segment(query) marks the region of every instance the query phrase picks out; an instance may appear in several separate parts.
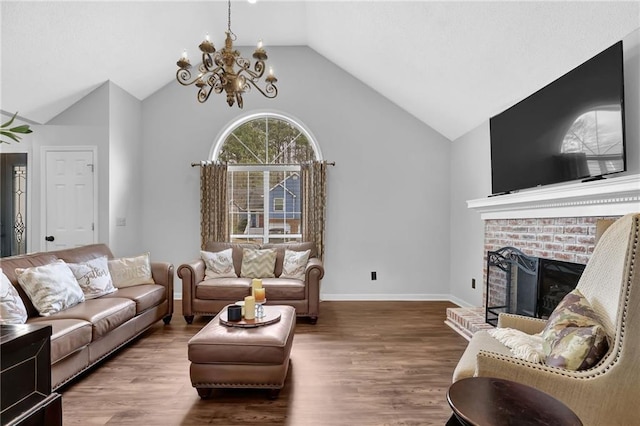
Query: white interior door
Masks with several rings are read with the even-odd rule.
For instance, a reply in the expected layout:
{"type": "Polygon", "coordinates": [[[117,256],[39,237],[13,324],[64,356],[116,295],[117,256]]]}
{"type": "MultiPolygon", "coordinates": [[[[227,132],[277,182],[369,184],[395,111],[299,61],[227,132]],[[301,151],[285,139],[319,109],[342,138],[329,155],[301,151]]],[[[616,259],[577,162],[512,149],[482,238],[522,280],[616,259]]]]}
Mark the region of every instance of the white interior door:
{"type": "Polygon", "coordinates": [[[96,239],[94,201],[95,194],[94,183],[94,152],[90,150],[51,150],[45,152],[45,209],[46,220],[45,231],[46,251],[69,248],[94,243],[96,239]]]}

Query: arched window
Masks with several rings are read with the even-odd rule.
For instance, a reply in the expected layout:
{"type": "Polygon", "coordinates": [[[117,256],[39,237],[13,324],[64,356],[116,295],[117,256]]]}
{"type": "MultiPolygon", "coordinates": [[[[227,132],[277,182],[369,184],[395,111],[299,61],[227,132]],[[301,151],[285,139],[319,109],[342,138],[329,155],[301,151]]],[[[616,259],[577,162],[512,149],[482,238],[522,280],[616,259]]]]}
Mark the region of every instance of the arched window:
{"type": "Polygon", "coordinates": [[[228,164],[227,190],[229,223],[229,234],[231,241],[278,242],[301,241],[302,203],[300,173],[302,163],[322,159],[319,147],[308,130],[295,120],[282,114],[269,112],[252,114],[241,118],[228,126],[218,139],[212,151],[211,159],[228,164]]]}

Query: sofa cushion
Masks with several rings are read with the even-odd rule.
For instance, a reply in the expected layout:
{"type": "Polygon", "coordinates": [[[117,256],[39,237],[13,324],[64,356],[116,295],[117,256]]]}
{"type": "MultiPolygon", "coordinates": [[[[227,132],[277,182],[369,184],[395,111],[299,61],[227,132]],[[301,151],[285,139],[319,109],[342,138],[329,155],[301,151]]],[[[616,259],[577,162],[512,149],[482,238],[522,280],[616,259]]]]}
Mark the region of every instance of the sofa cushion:
{"type": "Polygon", "coordinates": [[[132,300],[123,298],[111,297],[101,297],[101,298],[86,300],[85,302],[55,314],[50,318],[57,319],[80,319],[92,323],[92,340],[96,340],[124,323],[135,316],[136,310],[136,304],[132,300]]]}
{"type": "Polygon", "coordinates": [[[41,316],[49,316],[58,312],[72,307],[85,300],[83,292],[68,265],[62,260],[57,260],[56,262],[46,265],[27,268],[16,268],[16,273],[18,281],[41,316]]]}
{"type": "Polygon", "coordinates": [[[6,275],[5,275],[0,268],[0,324],[24,324],[27,320],[28,316],[26,308],[17,290],[11,283],[6,275]]]}
{"type": "Polygon", "coordinates": [[[89,260],[81,263],[67,263],[69,267],[74,275],[84,294],[86,299],[91,299],[115,292],[116,288],[114,287],[108,265],[108,261],[106,255],[98,258],[89,260]]]}
{"type": "Polygon", "coordinates": [[[304,280],[306,268],[311,250],[299,251],[289,250],[287,249],[284,256],[282,274],[281,272],[280,278],[291,278],[300,280],[304,280]]]}
{"type": "Polygon", "coordinates": [[[301,300],[305,300],[305,283],[301,280],[282,278],[267,278],[262,280],[262,283],[265,290],[267,300],[272,301],[301,300]]]}
{"type": "Polygon", "coordinates": [[[129,299],[135,302],[136,306],[136,315],[140,314],[148,309],[161,304],[166,298],[165,294],[166,290],[164,286],[155,284],[145,284],[119,289],[115,292],[102,297],[108,298],[112,297],[129,299]]]}
{"type": "Polygon", "coordinates": [[[226,278],[206,279],[199,283],[196,287],[196,293],[195,297],[198,299],[223,300],[235,301],[242,300],[247,296],[251,294],[251,280],[246,278],[226,278]]]}
{"type": "Polygon", "coordinates": [[[238,276],[235,271],[232,255],[233,249],[231,248],[217,252],[200,251],[202,260],[205,262],[206,269],[205,270],[205,276],[212,278],[235,278],[238,276]]]}
{"type": "Polygon", "coordinates": [[[146,253],[138,256],[108,260],[108,265],[115,288],[123,288],[143,284],[154,284],[151,271],[149,253],[146,253]]]}
{"type": "Polygon", "coordinates": [[[276,254],[275,250],[269,249],[248,249],[244,248],[243,253],[241,272],[240,277],[255,278],[264,278],[275,277],[274,272],[275,270],[276,254]]]}
{"type": "Polygon", "coordinates": [[[38,317],[28,320],[30,324],[34,323],[48,325],[52,325],[51,348],[51,363],[53,364],[91,343],[92,337],[92,324],[86,321],[77,319],[53,319],[50,317],[38,317]]]}

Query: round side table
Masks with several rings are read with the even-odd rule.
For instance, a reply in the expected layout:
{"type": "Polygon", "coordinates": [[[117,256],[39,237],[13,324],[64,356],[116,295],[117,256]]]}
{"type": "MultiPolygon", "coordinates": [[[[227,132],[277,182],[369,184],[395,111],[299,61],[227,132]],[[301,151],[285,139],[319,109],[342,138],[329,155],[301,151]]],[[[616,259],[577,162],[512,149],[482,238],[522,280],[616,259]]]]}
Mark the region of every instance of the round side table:
{"type": "Polygon", "coordinates": [[[473,377],[460,380],[452,384],[447,392],[447,400],[453,411],[453,416],[446,425],[500,426],[505,425],[531,426],[536,425],[579,426],[583,424],[575,413],[563,403],[550,395],[532,387],[519,383],[507,380],[487,377],[473,377]]]}

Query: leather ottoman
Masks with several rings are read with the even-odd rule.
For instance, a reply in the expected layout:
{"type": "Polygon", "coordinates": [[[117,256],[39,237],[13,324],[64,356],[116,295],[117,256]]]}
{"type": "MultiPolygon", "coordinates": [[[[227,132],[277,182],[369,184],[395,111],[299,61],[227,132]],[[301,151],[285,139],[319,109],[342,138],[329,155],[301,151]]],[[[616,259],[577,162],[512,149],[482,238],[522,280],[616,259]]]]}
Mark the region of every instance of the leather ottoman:
{"type": "Polygon", "coordinates": [[[196,388],[201,398],[208,398],[214,388],[261,388],[268,389],[270,398],[276,398],[284,385],[287,374],[296,321],[295,309],[290,306],[267,305],[263,308],[271,313],[277,310],[280,314],[280,320],[272,324],[249,328],[245,328],[223,325],[220,321],[221,315],[226,314],[226,307],[192,338],[188,341],[188,358],[191,362],[190,375],[192,386],[196,388]]]}

